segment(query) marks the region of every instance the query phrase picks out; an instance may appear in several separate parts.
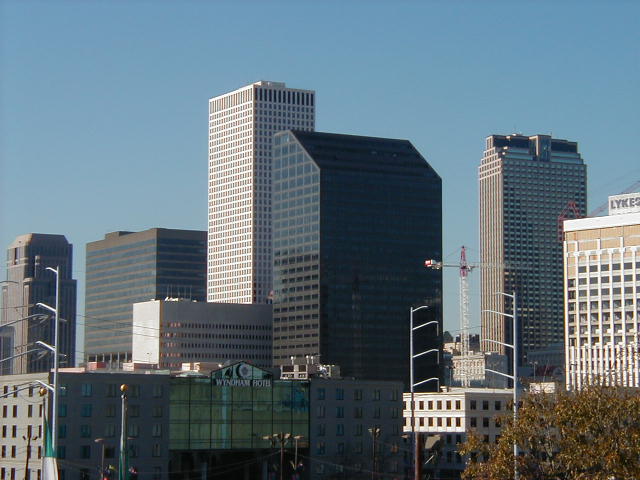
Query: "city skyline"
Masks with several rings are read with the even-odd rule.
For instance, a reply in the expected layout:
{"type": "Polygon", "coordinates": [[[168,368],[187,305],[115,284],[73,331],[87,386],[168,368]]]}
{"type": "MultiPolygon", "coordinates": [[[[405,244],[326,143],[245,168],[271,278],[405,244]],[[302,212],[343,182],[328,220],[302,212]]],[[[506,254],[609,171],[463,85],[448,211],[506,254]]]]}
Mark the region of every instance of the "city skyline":
{"type": "MultiPolygon", "coordinates": [[[[123,6],[4,2],[1,23],[6,46],[0,61],[6,78],[2,85],[0,239],[5,249],[17,235],[32,232],[62,233],[76,246],[75,265],[79,299],[84,299],[84,244],[112,230],[142,230],[153,227],[204,229],[206,225],[206,99],[265,78],[318,92],[317,130],[409,139],[443,177],[444,203],[444,259],[455,260],[460,244],[468,245],[470,261],[479,259],[476,167],[483,138],[494,133],[548,134],[577,141],[589,163],[589,212],[640,177],[640,169],[632,141],[639,124],[636,116],[638,68],[632,33],[638,29],[638,6],[633,3],[536,5],[539,29],[522,29],[522,16],[529,8],[496,3],[487,6],[401,5],[393,8],[378,4],[365,11],[353,5],[321,8],[283,8],[277,18],[266,6],[236,7],[218,5],[215,14],[230,17],[212,32],[207,21],[214,13],[211,5],[190,9],[166,5],[151,10],[141,2],[123,6]],[[247,35],[235,43],[224,41],[241,23],[247,35]],[[324,24],[334,25],[337,34],[317,40],[324,24]],[[383,40],[373,32],[384,27],[390,34],[383,40]],[[546,51],[540,67],[531,60],[546,51]],[[180,34],[168,41],[165,32],[176,30],[180,34]],[[366,20],[355,24],[349,20],[355,14],[366,20]],[[315,21],[296,22],[297,14],[315,21]],[[501,18],[500,28],[487,28],[501,18]],[[117,24],[119,35],[110,34],[117,24]]],[[[445,272],[445,327],[457,330],[458,298],[456,272],[445,272]]],[[[472,279],[472,304],[478,304],[478,280],[472,279]]],[[[480,325],[474,308],[471,326],[480,325]]]]}

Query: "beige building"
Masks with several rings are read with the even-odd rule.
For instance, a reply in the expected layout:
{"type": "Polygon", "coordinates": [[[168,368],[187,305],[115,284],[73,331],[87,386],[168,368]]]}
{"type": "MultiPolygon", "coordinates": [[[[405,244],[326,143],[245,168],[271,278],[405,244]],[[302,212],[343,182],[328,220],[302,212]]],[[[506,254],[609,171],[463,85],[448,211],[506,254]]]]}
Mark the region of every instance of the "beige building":
{"type": "Polygon", "coordinates": [[[404,393],[403,428],[404,433],[419,432],[425,440],[438,435],[442,446],[439,458],[427,463],[425,469],[433,472],[435,478],[456,478],[465,467],[464,459],[458,453],[458,445],[465,441],[468,432],[474,431],[487,442],[496,443],[501,431],[501,417],[511,412],[513,395],[513,389],[459,388],[452,388],[447,392],[414,393],[413,410],[411,404],[411,393],[404,393]],[[412,428],[412,414],[415,420],[412,428]]]}
{"type": "Polygon", "coordinates": [[[575,389],[594,382],[610,385],[640,386],[639,349],[640,271],[640,193],[609,197],[609,216],[565,221],[564,263],[565,277],[565,354],[566,384],[568,389],[575,389]]]}

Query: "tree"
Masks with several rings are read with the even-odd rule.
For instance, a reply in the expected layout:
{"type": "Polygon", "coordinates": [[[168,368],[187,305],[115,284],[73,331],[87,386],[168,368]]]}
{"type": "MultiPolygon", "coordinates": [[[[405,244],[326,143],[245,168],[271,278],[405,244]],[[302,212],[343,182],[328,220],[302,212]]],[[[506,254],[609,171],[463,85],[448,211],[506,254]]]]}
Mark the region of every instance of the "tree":
{"type": "Polygon", "coordinates": [[[486,443],[477,435],[472,433],[459,450],[470,458],[463,476],[464,480],[501,480],[512,479],[514,467],[513,444],[516,439],[519,448],[518,469],[521,480],[615,480],[640,479],[640,390],[617,387],[592,386],[578,392],[563,392],[552,394],[530,394],[523,398],[515,426],[512,417],[504,417],[502,433],[497,443],[486,443]]]}

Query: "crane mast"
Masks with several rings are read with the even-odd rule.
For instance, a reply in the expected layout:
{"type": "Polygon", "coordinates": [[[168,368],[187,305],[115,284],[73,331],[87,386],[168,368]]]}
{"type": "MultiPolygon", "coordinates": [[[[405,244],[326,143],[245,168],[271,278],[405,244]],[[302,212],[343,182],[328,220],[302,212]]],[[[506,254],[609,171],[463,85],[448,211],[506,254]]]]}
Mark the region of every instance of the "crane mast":
{"type": "Polygon", "coordinates": [[[468,264],[466,257],[466,249],[462,245],[459,264],[445,264],[431,259],[425,261],[425,267],[439,270],[445,267],[454,267],[459,269],[460,297],[460,357],[460,372],[461,382],[463,387],[468,387],[470,383],[470,363],[469,332],[469,305],[468,282],[468,274],[476,267],[468,264]]]}

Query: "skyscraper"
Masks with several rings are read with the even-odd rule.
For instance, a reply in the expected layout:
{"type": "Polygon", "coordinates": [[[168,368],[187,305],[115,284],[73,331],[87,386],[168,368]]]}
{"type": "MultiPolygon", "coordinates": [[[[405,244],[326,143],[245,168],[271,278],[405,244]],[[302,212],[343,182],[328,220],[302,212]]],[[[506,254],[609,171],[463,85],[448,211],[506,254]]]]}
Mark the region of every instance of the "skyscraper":
{"type": "MultiPolygon", "coordinates": [[[[287,364],[292,356],[303,362],[307,355],[324,364],[338,364],[343,375],[367,379],[407,380],[409,369],[409,308],[427,304],[429,309],[420,311],[421,318],[415,324],[425,323],[426,319],[441,321],[442,272],[424,268],[424,259],[442,257],[442,222],[441,179],[409,141],[401,140],[297,131],[279,132],[274,138],[273,196],[274,262],[274,365],[287,364]]],[[[433,352],[416,360],[416,381],[438,376],[438,355],[433,352]]],[[[415,353],[440,347],[438,333],[443,333],[433,325],[419,331],[415,353]]],[[[427,386],[437,388],[436,381],[427,386]]]]}
{"type": "MultiPolygon", "coordinates": [[[[501,292],[509,294],[516,291],[519,328],[520,362],[528,351],[540,349],[563,340],[563,251],[559,220],[568,205],[572,206],[578,217],[586,213],[586,167],[578,151],[577,143],[544,135],[527,136],[515,135],[492,135],[486,138],[486,148],[479,168],[480,212],[481,300],[481,308],[511,314],[512,304],[501,292]]],[[[512,343],[512,322],[510,318],[485,312],[482,317],[482,350],[511,354],[511,350],[486,341],[487,339],[512,343]]]]}
{"type": "Polygon", "coordinates": [[[199,231],[154,228],[140,232],[109,232],[103,240],[88,243],[86,248],[85,355],[90,361],[106,361],[116,364],[131,360],[133,303],[169,298],[183,298],[205,302],[206,270],[206,232],[199,231]]]}
{"type": "Polygon", "coordinates": [[[284,83],[261,81],[209,100],[208,254],[207,299],[212,302],[245,303],[267,303],[272,289],[271,203],[271,151],[273,133],[290,128],[313,131],[315,124],[315,95],[313,91],[287,88],[284,83]]]}
{"type": "Polygon", "coordinates": [[[0,325],[16,322],[9,326],[0,328],[2,352],[0,358],[7,358],[14,355],[19,355],[12,362],[3,362],[0,366],[1,373],[21,374],[48,371],[53,363],[49,355],[42,357],[32,345],[39,340],[54,346],[54,320],[52,316],[47,319],[37,316],[24,321],[18,320],[34,315],[51,313],[35,304],[43,303],[55,309],[56,303],[56,274],[46,269],[59,267],[60,283],[60,303],[59,307],[60,329],[58,351],[63,355],[60,366],[73,366],[75,355],[76,313],[76,281],[72,277],[72,246],[63,235],[32,233],[17,237],[9,247],[7,253],[7,279],[2,288],[2,308],[0,312],[0,325]],[[25,355],[20,355],[28,351],[32,352],[25,355]]]}

